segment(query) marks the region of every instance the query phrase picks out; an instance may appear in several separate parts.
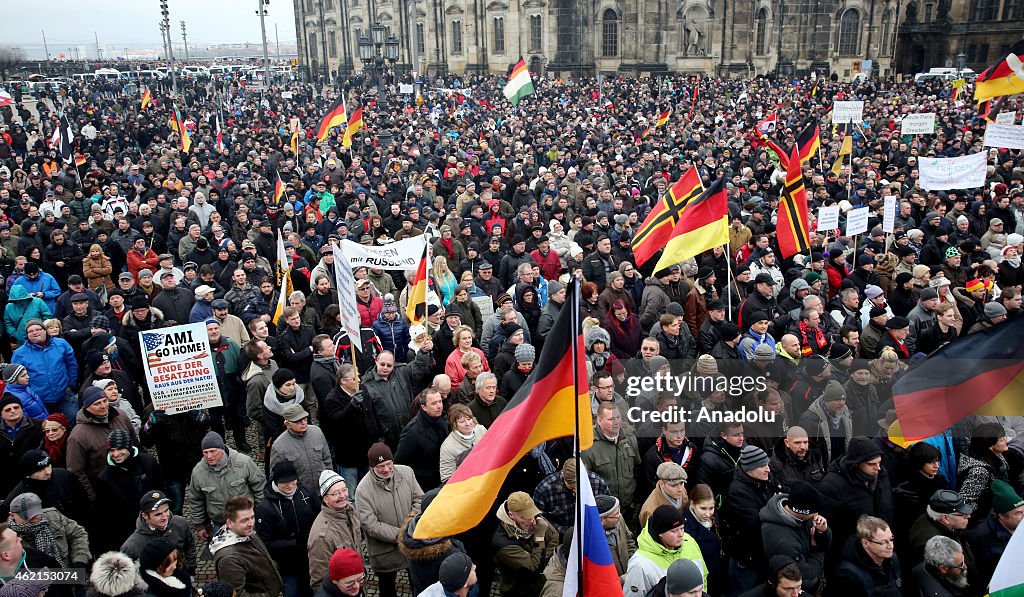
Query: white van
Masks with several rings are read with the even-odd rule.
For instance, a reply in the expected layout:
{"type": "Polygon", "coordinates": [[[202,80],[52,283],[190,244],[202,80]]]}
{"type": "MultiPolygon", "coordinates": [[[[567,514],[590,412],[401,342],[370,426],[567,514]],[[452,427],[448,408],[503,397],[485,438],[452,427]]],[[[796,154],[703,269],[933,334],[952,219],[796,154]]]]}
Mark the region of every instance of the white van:
{"type": "Polygon", "coordinates": [[[205,67],[201,66],[191,65],[182,67],[187,76],[188,75],[193,77],[202,78],[209,78],[211,74],[210,70],[205,67]]]}
{"type": "Polygon", "coordinates": [[[98,78],[102,78],[110,80],[118,80],[124,78],[124,74],[115,69],[103,68],[96,70],[94,74],[98,78]]]}
{"type": "Polygon", "coordinates": [[[71,76],[73,80],[80,81],[91,81],[97,78],[95,73],[80,73],[76,74],[72,74],[71,76]]]}

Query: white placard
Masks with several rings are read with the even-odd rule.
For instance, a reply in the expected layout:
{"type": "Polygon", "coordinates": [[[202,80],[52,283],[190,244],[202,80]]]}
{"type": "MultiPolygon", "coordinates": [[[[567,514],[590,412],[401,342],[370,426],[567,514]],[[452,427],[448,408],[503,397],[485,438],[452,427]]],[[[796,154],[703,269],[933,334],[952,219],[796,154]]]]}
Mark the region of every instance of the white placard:
{"type": "Polygon", "coordinates": [[[484,321],[494,313],[494,306],[493,301],[490,296],[483,296],[481,297],[472,297],[473,302],[477,305],[481,312],[484,321]]]}
{"type": "Polygon", "coordinates": [[[833,124],[860,123],[863,119],[863,113],[864,101],[835,101],[833,105],[832,120],[833,124]]]}
{"type": "Polygon", "coordinates": [[[1024,149],[1024,126],[1009,124],[1005,124],[989,123],[986,128],[984,139],[984,146],[1009,149],[1024,149]]]}
{"type": "Polygon", "coordinates": [[[892,233],[894,230],[896,210],[897,198],[892,195],[884,196],[882,230],[887,233],[892,233]]]}
{"type": "Polygon", "coordinates": [[[977,188],[984,186],[986,174],[986,166],[987,152],[980,152],[975,154],[953,158],[919,158],[919,170],[921,186],[926,190],[944,190],[977,188]]]}
{"type": "Polygon", "coordinates": [[[839,228],[839,221],[840,209],[838,205],[820,207],[818,211],[817,227],[817,231],[834,230],[839,228]]]}
{"type": "Polygon", "coordinates": [[[918,114],[909,114],[905,116],[901,122],[901,135],[933,134],[935,127],[935,121],[936,117],[935,113],[920,113],[918,114]]]}
{"type": "Polygon", "coordinates": [[[155,410],[161,410],[168,414],[175,414],[202,409],[223,406],[218,385],[206,325],[202,322],[144,331],[140,335],[141,352],[145,355],[144,364],[145,374],[155,410]]]}
{"type": "Polygon", "coordinates": [[[1016,120],[1016,111],[1007,111],[1005,112],[1001,112],[996,115],[993,121],[998,124],[1014,124],[1016,120]]]}
{"type": "Polygon", "coordinates": [[[400,84],[399,89],[400,94],[413,94],[414,90],[414,86],[411,84],[400,84]]]}
{"type": "Polygon", "coordinates": [[[846,213],[847,219],[846,236],[854,236],[867,231],[868,227],[869,211],[868,207],[854,208],[846,213]]]}
{"type": "MultiPolygon", "coordinates": [[[[351,268],[339,265],[335,268],[335,278],[340,310],[342,328],[347,332],[350,342],[362,353],[361,336],[361,320],[356,301],[355,281],[351,268]]],[[[335,264],[346,264],[348,260],[342,248],[337,245],[332,245],[335,264]]]]}
{"type": "Polygon", "coordinates": [[[389,270],[411,270],[417,268],[423,255],[424,248],[427,238],[425,234],[380,246],[366,246],[346,239],[342,241],[344,252],[347,257],[352,268],[363,266],[389,270]]]}
{"type": "Polygon", "coordinates": [[[281,98],[284,99],[292,99],[293,97],[293,92],[289,91],[282,91],[281,94],[281,98]]]}

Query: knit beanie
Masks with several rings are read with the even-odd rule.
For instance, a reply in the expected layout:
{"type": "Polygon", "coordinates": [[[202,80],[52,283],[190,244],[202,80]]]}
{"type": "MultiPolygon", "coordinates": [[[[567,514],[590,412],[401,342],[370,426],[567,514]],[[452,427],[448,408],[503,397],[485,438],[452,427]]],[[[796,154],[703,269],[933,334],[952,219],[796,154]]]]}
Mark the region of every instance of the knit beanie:
{"type": "Polygon", "coordinates": [[[105,399],[105,395],[103,391],[94,386],[90,385],[82,390],[80,394],[80,400],[82,408],[87,408],[100,399],[105,399]]]}
{"type": "Polygon", "coordinates": [[[3,410],[7,406],[11,404],[16,404],[23,407],[23,403],[19,398],[8,392],[4,392],[2,396],[0,396],[0,410],[3,410]]]}
{"type": "Polygon", "coordinates": [[[882,455],[881,451],[877,446],[874,441],[864,436],[858,436],[850,439],[845,458],[848,463],[859,464],[867,461],[882,455]]]}
{"type": "Polygon", "coordinates": [[[19,458],[19,471],[22,477],[28,477],[37,472],[44,469],[51,464],[48,454],[42,450],[35,449],[26,452],[19,458]]]}
{"type": "Polygon", "coordinates": [[[26,370],[25,366],[18,364],[8,364],[3,367],[2,374],[4,383],[9,385],[12,384],[16,384],[18,378],[22,372],[26,370]]]}
{"type": "Polygon", "coordinates": [[[280,388],[288,381],[296,379],[296,376],[293,371],[287,368],[280,368],[273,374],[272,379],[273,386],[276,388],[280,388]]]}
{"type": "Polygon", "coordinates": [[[438,577],[443,589],[449,593],[453,593],[464,587],[472,571],[473,563],[470,557],[463,552],[459,551],[450,555],[443,560],[439,568],[438,577]]]}
{"type": "Polygon", "coordinates": [[[517,364],[528,362],[535,362],[536,350],[530,343],[524,343],[517,346],[515,350],[515,359],[517,364]]]}
{"type": "Polygon", "coordinates": [[[693,591],[700,587],[703,587],[704,581],[704,576],[701,567],[691,560],[685,558],[681,558],[673,561],[668,568],[666,575],[666,594],[671,595],[679,595],[693,591]]]}
{"type": "Polygon", "coordinates": [[[115,429],[108,434],[107,439],[107,450],[126,449],[130,450],[132,447],[132,442],[130,434],[125,429],[115,429]]]}
{"type": "Polygon", "coordinates": [[[338,483],[344,483],[344,480],[342,476],[333,470],[323,470],[319,477],[319,489],[321,497],[325,496],[334,485],[338,483]]]}
{"type": "Polygon", "coordinates": [[[651,515],[648,521],[648,529],[651,536],[656,538],[663,533],[684,525],[684,520],[679,510],[672,506],[663,504],[656,509],[651,515]]]}
{"type": "Polygon", "coordinates": [[[367,456],[368,458],[368,463],[371,468],[377,465],[394,459],[392,451],[388,445],[380,442],[374,444],[369,448],[367,456]]]}
{"type": "Polygon", "coordinates": [[[365,569],[362,559],[358,553],[352,549],[345,548],[336,550],[329,560],[329,576],[332,581],[337,581],[346,578],[364,573],[365,569]]]}
{"type": "Polygon", "coordinates": [[[227,450],[227,447],[221,435],[214,431],[209,431],[204,437],[201,443],[201,450],[214,449],[227,450]]]}
{"type": "Polygon", "coordinates": [[[991,482],[991,489],[993,496],[992,508],[995,513],[1000,514],[1004,514],[1024,505],[1024,500],[1014,490],[1009,484],[1000,480],[996,479],[991,482]]]}
{"type": "Polygon", "coordinates": [[[769,463],[769,459],[766,453],[760,448],[752,444],[745,444],[742,448],[740,456],[740,468],[745,472],[749,472],[761,468],[769,463]]]}

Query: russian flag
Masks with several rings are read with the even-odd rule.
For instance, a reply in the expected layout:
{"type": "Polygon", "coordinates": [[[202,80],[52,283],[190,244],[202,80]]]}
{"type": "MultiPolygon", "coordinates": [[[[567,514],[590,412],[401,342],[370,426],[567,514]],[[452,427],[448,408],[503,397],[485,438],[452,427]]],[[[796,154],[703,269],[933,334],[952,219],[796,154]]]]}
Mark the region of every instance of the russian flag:
{"type": "Polygon", "coordinates": [[[579,511],[576,518],[573,537],[567,564],[562,597],[623,597],[623,591],[604,532],[587,471],[582,461],[578,459],[579,493],[582,506],[582,534],[579,511]],[[577,586],[578,576],[578,563],[581,535],[583,540],[583,591],[577,586]]]}

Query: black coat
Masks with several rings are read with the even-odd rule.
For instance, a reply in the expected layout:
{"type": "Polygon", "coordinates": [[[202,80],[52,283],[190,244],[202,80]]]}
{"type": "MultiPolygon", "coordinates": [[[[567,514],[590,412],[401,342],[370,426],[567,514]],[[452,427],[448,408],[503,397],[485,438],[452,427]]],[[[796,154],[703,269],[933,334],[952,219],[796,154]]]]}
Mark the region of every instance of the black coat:
{"type": "Polygon", "coordinates": [[[765,554],[788,556],[794,560],[802,572],[803,588],[810,592],[815,592],[823,579],[825,555],[829,548],[832,536],[830,528],[823,533],[812,530],[813,524],[812,520],[800,521],[784,511],[781,503],[784,497],[777,494],[760,511],[762,541],[765,554]],[[812,535],[815,541],[812,546],[812,535]]]}
{"type": "Polygon", "coordinates": [[[41,445],[43,438],[40,421],[24,416],[18,424],[18,431],[13,439],[8,435],[5,422],[0,422],[0,438],[0,471],[4,471],[0,476],[0,494],[7,494],[19,480],[14,472],[19,470],[19,462],[22,455],[27,451],[36,449],[41,445]]]}
{"type": "Polygon", "coordinates": [[[308,552],[306,548],[309,533],[315,519],[320,510],[320,498],[316,492],[300,484],[292,498],[288,499],[276,490],[272,484],[268,484],[264,498],[255,508],[256,524],[256,531],[266,546],[283,576],[296,575],[300,577],[299,587],[309,587],[309,571],[308,552]]]}
{"type": "Polygon", "coordinates": [[[903,583],[901,568],[897,555],[876,566],[866,553],[856,537],[851,537],[842,549],[842,558],[825,590],[825,597],[900,597],[903,583]]]}
{"type": "Polygon", "coordinates": [[[201,411],[193,411],[169,416],[161,411],[150,415],[143,426],[140,435],[140,440],[145,447],[150,448],[155,447],[165,479],[172,481],[188,482],[195,466],[202,458],[201,441],[210,429],[209,417],[201,411]]]}
{"type": "Polygon", "coordinates": [[[103,505],[105,513],[90,532],[90,544],[103,549],[92,549],[96,554],[110,549],[118,550],[126,538],[134,532],[138,515],[140,498],[148,492],[156,490],[165,490],[165,485],[157,459],[150,455],[138,453],[121,465],[112,465],[108,455],[108,465],[101,470],[94,484],[98,503],[103,505]]]}
{"type": "Polygon", "coordinates": [[[395,456],[395,463],[411,467],[421,488],[426,492],[440,485],[439,461],[441,445],[449,434],[447,420],[444,416],[432,421],[425,411],[421,410],[403,429],[395,456]]]}
{"type": "Polygon", "coordinates": [[[335,449],[335,462],[341,467],[366,467],[366,454],[372,444],[380,440],[381,433],[377,421],[377,415],[374,401],[361,392],[357,393],[354,397],[338,386],[327,395],[321,417],[323,421],[322,427],[329,442],[335,449]]]}
{"type": "Polygon", "coordinates": [[[310,369],[310,383],[314,392],[316,402],[321,408],[330,393],[338,386],[337,377],[337,366],[338,364],[336,360],[332,363],[324,362],[315,359],[310,369]]]}
{"type": "Polygon", "coordinates": [[[34,493],[40,498],[42,508],[55,508],[61,513],[68,517],[81,523],[87,521],[88,507],[88,499],[85,491],[75,476],[64,468],[53,468],[51,478],[47,481],[24,478],[10,491],[0,509],[0,518],[7,520],[9,512],[9,505],[14,498],[25,493],[34,493]]]}
{"type": "Polygon", "coordinates": [[[751,532],[761,532],[760,512],[773,496],[784,490],[772,474],[766,482],[755,479],[738,467],[729,488],[729,493],[722,510],[721,518],[725,535],[728,539],[733,557],[748,567],[759,569],[763,568],[765,561],[765,555],[761,541],[747,539],[751,532]]]}
{"type": "Polygon", "coordinates": [[[277,336],[282,351],[275,354],[282,368],[289,368],[296,374],[296,383],[303,384],[310,382],[310,371],[313,360],[312,341],[316,333],[312,326],[303,324],[296,332],[286,325],[279,329],[277,336]]]}
{"type": "Polygon", "coordinates": [[[892,489],[887,471],[882,467],[872,489],[867,483],[857,479],[854,471],[859,470],[856,464],[848,462],[848,457],[844,456],[832,463],[826,476],[817,487],[821,493],[821,514],[829,521],[829,525],[833,532],[833,555],[837,556],[838,546],[843,545],[847,539],[856,535],[856,522],[864,514],[883,519],[892,526],[894,522],[894,509],[892,489]]]}

